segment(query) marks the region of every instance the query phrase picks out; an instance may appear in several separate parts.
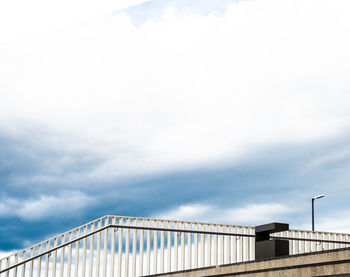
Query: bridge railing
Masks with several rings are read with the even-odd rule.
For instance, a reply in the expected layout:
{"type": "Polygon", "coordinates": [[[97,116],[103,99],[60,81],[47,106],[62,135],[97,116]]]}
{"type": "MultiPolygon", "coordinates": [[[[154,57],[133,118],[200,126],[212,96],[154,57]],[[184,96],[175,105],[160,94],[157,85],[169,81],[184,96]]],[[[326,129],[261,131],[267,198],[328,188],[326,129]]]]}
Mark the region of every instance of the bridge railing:
{"type": "Polygon", "coordinates": [[[244,226],[226,225],[180,221],[111,216],[106,216],[64,233],[60,235],[17,252],[10,256],[0,260],[0,276],[46,276],[70,276],[97,276],[139,276],[201,267],[250,260],[254,258],[253,228],[244,226]]]}
{"type": "MultiPolygon", "coordinates": [[[[45,276],[60,277],[139,276],[183,270],[253,260],[255,256],[254,228],[246,226],[226,225],[196,222],[113,216],[106,216],[17,252],[0,260],[0,277],[27,277],[38,277],[45,276]]],[[[350,240],[350,234],[345,234],[291,230],[274,234],[274,238],[284,238],[290,240],[290,254],[295,254],[332,249],[349,246],[350,240]]]]}
{"type": "Polygon", "coordinates": [[[329,250],[341,248],[350,247],[350,234],[343,233],[325,232],[312,231],[300,230],[291,230],[273,234],[277,238],[286,238],[290,241],[289,246],[289,254],[291,255],[300,254],[319,251],[329,250]]]}

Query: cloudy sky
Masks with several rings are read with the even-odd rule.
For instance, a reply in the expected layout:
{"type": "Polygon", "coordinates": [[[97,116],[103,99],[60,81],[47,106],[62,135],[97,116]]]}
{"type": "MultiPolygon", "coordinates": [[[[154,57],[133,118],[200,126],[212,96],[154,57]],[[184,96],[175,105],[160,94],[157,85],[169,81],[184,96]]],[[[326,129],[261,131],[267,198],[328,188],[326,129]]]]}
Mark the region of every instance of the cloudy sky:
{"type": "Polygon", "coordinates": [[[322,193],[327,197],[316,201],[316,226],[317,230],[350,232],[350,21],[348,0],[150,0],[74,0],[48,1],[3,0],[0,6],[0,251],[9,251],[23,247],[107,214],[170,218],[253,225],[275,221],[288,222],[292,228],[310,229],[312,197],[322,193]]]}

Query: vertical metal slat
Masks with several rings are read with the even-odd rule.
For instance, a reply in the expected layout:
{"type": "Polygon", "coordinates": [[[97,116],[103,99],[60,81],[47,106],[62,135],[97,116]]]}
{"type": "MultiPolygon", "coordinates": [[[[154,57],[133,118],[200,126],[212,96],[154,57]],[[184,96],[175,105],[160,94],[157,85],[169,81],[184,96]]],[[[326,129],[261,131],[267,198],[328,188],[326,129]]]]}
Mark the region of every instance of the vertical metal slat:
{"type": "MultiPolygon", "coordinates": [[[[75,270],[74,277],[78,277],[79,261],[79,255],[80,245],[80,241],[78,240],[75,244],[75,270]]],[[[78,228],[76,232],[76,238],[79,238],[80,236],[80,228],[78,228]]]]}
{"type": "MultiPolygon", "coordinates": [[[[65,260],[64,262],[65,258],[65,247],[63,247],[61,248],[60,263],[60,277],[63,277],[64,275],[64,268],[65,260]]],[[[65,241],[65,236],[67,235],[63,234],[61,238],[61,243],[62,245],[65,241]]]]}
{"type": "MultiPolygon", "coordinates": [[[[24,277],[25,276],[26,264],[25,262],[22,266],[22,271],[21,276],[24,277]]],[[[26,250],[23,251],[22,260],[26,260],[26,254],[27,256],[26,250]]]]}
{"type": "MultiPolygon", "coordinates": [[[[164,273],[164,252],[165,236],[165,232],[163,231],[160,232],[161,238],[161,244],[160,261],[160,273],[164,273]]],[[[161,227],[164,228],[165,228],[165,224],[163,221],[161,227]]]]}
{"type": "MultiPolygon", "coordinates": [[[[142,276],[143,274],[143,266],[144,250],[144,232],[143,228],[140,232],[140,246],[139,257],[139,276],[142,276]]],[[[144,227],[144,220],[141,221],[141,226],[144,227]]]]}
{"type": "MultiPolygon", "coordinates": [[[[208,234],[208,249],[207,253],[208,259],[207,257],[208,265],[209,266],[213,265],[212,264],[212,258],[211,260],[212,254],[211,247],[212,241],[211,243],[212,239],[212,235],[210,234],[208,234]]],[[[208,225],[208,230],[211,231],[211,227],[212,226],[208,225]]]]}
{"type": "Polygon", "coordinates": [[[104,249],[103,266],[103,275],[101,276],[106,277],[107,271],[107,262],[108,246],[108,228],[104,230],[104,249]]]}
{"type": "MultiPolygon", "coordinates": [[[[194,236],[194,268],[198,268],[198,234],[197,232],[194,236]]],[[[198,226],[199,228],[198,224],[195,224],[195,230],[199,231],[197,230],[199,230],[198,226]]]]}
{"type": "MultiPolygon", "coordinates": [[[[158,253],[158,232],[156,229],[154,232],[153,250],[153,274],[157,274],[157,269],[158,253]]],[[[158,227],[158,223],[156,222],[155,221],[156,227],[158,227]]]]}
{"type": "MultiPolygon", "coordinates": [[[[252,249],[251,256],[251,260],[254,260],[255,258],[255,239],[254,237],[250,239],[251,243],[251,246],[252,244],[251,249],[252,249]]],[[[253,235],[255,234],[255,231],[252,227],[250,230],[250,234],[253,235]]]]}
{"type": "MultiPolygon", "coordinates": [[[[183,232],[181,232],[181,270],[184,270],[185,268],[185,233],[183,232]]],[[[183,229],[185,224],[183,222],[182,227],[183,229]]]]}
{"type": "MultiPolygon", "coordinates": [[[[306,241],[306,251],[307,253],[311,252],[311,247],[310,243],[312,243],[310,241],[306,241]]],[[[310,232],[307,232],[306,235],[306,237],[310,239],[311,237],[311,236],[310,232]]]]}
{"type": "MultiPolygon", "coordinates": [[[[57,260],[57,250],[55,250],[53,256],[53,262],[52,273],[52,277],[56,277],[57,260]]],[[[54,247],[57,247],[58,245],[58,237],[55,237],[54,240],[54,247]]]]}
{"type": "MultiPolygon", "coordinates": [[[[100,273],[100,261],[101,243],[101,231],[98,231],[97,236],[97,247],[96,252],[97,250],[96,260],[95,277],[99,277],[100,273]]],[[[101,229],[102,225],[102,219],[99,219],[98,222],[98,229],[101,229]]]]}
{"type": "MultiPolygon", "coordinates": [[[[83,241],[83,254],[82,263],[81,276],[84,277],[85,277],[86,269],[86,259],[87,243],[87,238],[85,237],[83,241]]],[[[84,228],[84,235],[87,235],[87,225],[85,225],[84,228]]]]}
{"type": "MultiPolygon", "coordinates": [[[[119,228],[118,231],[119,232],[118,237],[118,275],[116,276],[121,277],[122,275],[122,256],[123,238],[123,229],[121,228],[119,228]]],[[[120,218],[119,220],[119,224],[122,225],[123,223],[123,218],[120,218]]]]}
{"type": "MultiPolygon", "coordinates": [[[[175,233],[174,234],[174,259],[175,271],[179,270],[178,269],[178,237],[179,233],[177,232],[175,233]]],[[[176,229],[178,229],[178,223],[176,223],[176,229]]]]}
{"type": "MultiPolygon", "coordinates": [[[[227,263],[231,263],[232,261],[232,254],[231,250],[232,252],[231,245],[231,236],[228,236],[227,239],[227,263]]],[[[228,233],[231,233],[231,228],[229,225],[227,228],[228,233]]]]}
{"type": "MultiPolygon", "coordinates": [[[[115,271],[114,267],[115,257],[115,232],[116,234],[115,228],[112,229],[111,240],[111,258],[110,273],[110,277],[114,277],[114,273],[115,271]]],[[[113,217],[112,222],[113,225],[117,224],[116,223],[116,219],[117,218],[113,217]]]]}
{"type": "MultiPolygon", "coordinates": [[[[244,242],[243,237],[238,237],[239,249],[239,260],[241,263],[244,259],[243,253],[244,247],[244,242]]],[[[242,227],[239,227],[238,231],[239,229],[239,232],[237,232],[243,234],[243,230],[242,227]]]]}
{"type": "MultiPolygon", "coordinates": [[[[33,275],[33,271],[34,261],[32,261],[34,260],[30,261],[30,265],[29,276],[32,277],[33,275]]],[[[34,255],[34,247],[31,248],[31,253],[30,257],[33,257],[34,255]]]]}
{"type": "MultiPolygon", "coordinates": [[[[93,275],[93,267],[94,251],[94,235],[91,235],[90,238],[90,242],[89,259],[89,277],[92,277],[93,275]]],[[[93,232],[95,227],[95,223],[92,223],[91,226],[90,232],[93,232]]],[[[84,275],[83,277],[85,277],[84,275]]]]}
{"type": "MultiPolygon", "coordinates": [[[[190,269],[192,264],[192,233],[187,233],[187,248],[188,252],[187,257],[187,269],[190,269]]],[[[192,227],[191,225],[190,230],[192,227]]]]}
{"type": "MultiPolygon", "coordinates": [[[[150,269],[151,255],[150,251],[151,245],[151,234],[150,230],[147,230],[147,248],[146,265],[146,274],[149,275],[150,273],[150,269]]],[[[151,222],[149,220],[149,226],[151,226],[151,222]]]]}
{"type": "MultiPolygon", "coordinates": [[[[171,270],[171,254],[172,246],[171,248],[172,244],[172,234],[169,230],[167,233],[167,272],[170,272],[171,270]]],[[[169,221],[168,223],[168,228],[169,226],[169,221]]]]}
{"type": "MultiPolygon", "coordinates": [[[[218,235],[214,235],[214,253],[215,255],[214,260],[216,267],[218,264],[218,235]]],[[[215,229],[216,232],[218,232],[218,226],[216,226],[215,229]]]]}
{"type": "MultiPolygon", "coordinates": [[[[130,229],[128,228],[124,231],[126,231],[126,235],[125,250],[125,276],[129,276],[129,261],[130,243],[130,229]]],[[[127,224],[125,225],[129,226],[130,224],[130,218],[127,219],[127,224]]]]}
{"type": "MultiPolygon", "coordinates": [[[[249,260],[250,252],[250,242],[248,237],[246,237],[245,240],[245,250],[246,248],[245,254],[244,261],[248,261],[249,260]]],[[[244,234],[248,234],[248,228],[244,228],[244,234]]]]}
{"type": "MultiPolygon", "coordinates": [[[[132,276],[135,277],[136,277],[136,262],[137,240],[137,229],[134,229],[133,231],[132,248],[132,276]]],[[[138,220],[134,219],[134,226],[137,227],[137,221],[138,220]]]]}
{"type": "MultiPolygon", "coordinates": [[[[10,265],[10,257],[6,258],[6,267],[8,268],[10,265]]],[[[6,273],[6,277],[9,277],[9,269],[6,273]]]]}
{"type": "MultiPolygon", "coordinates": [[[[49,270],[49,266],[50,258],[51,253],[48,253],[47,255],[46,253],[45,269],[45,277],[48,277],[49,270]]],[[[46,250],[47,252],[50,248],[50,241],[47,241],[46,244],[46,250]]]]}
{"type": "MultiPolygon", "coordinates": [[[[237,238],[239,238],[235,236],[233,237],[232,238],[232,261],[230,262],[236,263],[237,261],[237,238]]],[[[235,227],[233,227],[232,230],[233,233],[237,233],[237,228],[235,227]]]]}
{"type": "MultiPolygon", "coordinates": [[[[204,267],[205,265],[205,234],[201,234],[201,266],[204,267]]],[[[205,230],[205,225],[200,225],[202,226],[202,230],[205,230]]]]}
{"type": "MultiPolygon", "coordinates": [[[[17,265],[14,269],[13,277],[17,277],[18,267],[17,265]]],[[[17,264],[18,262],[18,255],[16,252],[14,259],[14,263],[17,264]]],[[[1,260],[0,263],[1,265],[1,260]]]]}
{"type": "MultiPolygon", "coordinates": [[[[17,277],[18,266],[16,266],[13,270],[13,277],[17,277]]],[[[18,262],[18,255],[16,252],[15,257],[15,264],[19,263],[18,262]]],[[[0,270],[1,268],[1,260],[0,262],[0,270]]]]}
{"type": "MultiPolygon", "coordinates": [[[[68,261],[67,270],[67,274],[66,276],[70,277],[71,275],[72,258],[72,243],[70,243],[68,249],[68,261]]],[[[73,240],[72,239],[73,234],[72,230],[69,234],[69,241],[73,240]]]]}
{"type": "MultiPolygon", "coordinates": [[[[225,238],[222,234],[220,237],[221,247],[221,249],[220,254],[221,252],[220,259],[220,263],[223,264],[224,264],[224,252],[225,248],[224,247],[224,238],[225,238]]],[[[221,226],[221,232],[224,232],[224,226],[221,226]]]]}
{"type": "MultiPolygon", "coordinates": [[[[37,277],[40,277],[41,275],[41,267],[42,259],[41,255],[38,259],[37,272],[37,277]]],[[[38,248],[39,254],[42,252],[42,244],[39,244],[39,250],[38,248]]],[[[16,266],[16,270],[17,272],[17,268],[16,266]]],[[[15,275],[16,277],[16,274],[15,275]]]]}
{"type": "MultiPolygon", "coordinates": [[[[301,249],[301,254],[306,252],[306,246],[305,241],[301,241],[300,245],[301,249]]],[[[306,236],[305,232],[301,232],[300,236],[301,238],[305,238],[306,236]]]]}

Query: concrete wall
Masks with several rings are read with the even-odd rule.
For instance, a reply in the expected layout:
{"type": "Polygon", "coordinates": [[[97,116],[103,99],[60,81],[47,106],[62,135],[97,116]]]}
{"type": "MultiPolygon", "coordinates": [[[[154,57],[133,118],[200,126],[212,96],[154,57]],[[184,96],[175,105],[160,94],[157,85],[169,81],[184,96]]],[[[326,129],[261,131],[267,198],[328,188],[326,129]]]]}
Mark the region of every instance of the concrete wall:
{"type": "Polygon", "coordinates": [[[284,276],[284,277],[295,276],[309,277],[314,276],[350,276],[350,248],[342,248],[344,249],[331,250],[291,256],[260,261],[245,262],[215,267],[211,267],[193,270],[184,271],[170,274],[164,274],[152,275],[150,276],[179,277],[220,276],[246,276],[263,277],[267,276],[271,277],[284,276]]]}

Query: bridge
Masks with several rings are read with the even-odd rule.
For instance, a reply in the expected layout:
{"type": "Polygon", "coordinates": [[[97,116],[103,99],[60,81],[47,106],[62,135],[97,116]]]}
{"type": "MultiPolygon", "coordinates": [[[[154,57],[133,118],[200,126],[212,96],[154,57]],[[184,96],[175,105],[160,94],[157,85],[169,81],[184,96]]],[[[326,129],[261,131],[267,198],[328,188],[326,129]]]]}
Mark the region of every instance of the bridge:
{"type": "MultiPolygon", "coordinates": [[[[7,257],[0,259],[0,277],[27,277],[49,277],[86,277],[143,276],[170,273],[183,272],[227,265],[241,264],[245,262],[251,262],[255,260],[255,228],[251,226],[244,226],[147,218],[130,217],[107,215],[88,223],[14,253],[7,257]]],[[[306,230],[289,230],[272,234],[270,240],[289,240],[289,255],[296,255],[345,248],[350,246],[350,234],[304,231],[306,230]]]]}

